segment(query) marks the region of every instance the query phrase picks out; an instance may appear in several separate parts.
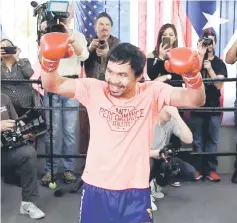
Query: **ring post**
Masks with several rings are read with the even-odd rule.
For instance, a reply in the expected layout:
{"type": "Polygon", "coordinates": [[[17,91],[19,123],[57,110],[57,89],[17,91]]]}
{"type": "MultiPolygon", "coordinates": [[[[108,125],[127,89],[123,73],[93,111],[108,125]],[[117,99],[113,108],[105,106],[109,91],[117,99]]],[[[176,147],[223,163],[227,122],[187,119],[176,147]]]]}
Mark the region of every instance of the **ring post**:
{"type": "MultiPolygon", "coordinates": [[[[52,120],[53,122],[52,117],[53,119],[52,114],[52,110],[49,110],[49,123],[50,121],[49,125],[50,141],[50,158],[51,174],[51,182],[54,183],[55,179],[54,181],[55,177],[54,179],[53,158],[53,125],[52,120]]],[[[49,107],[50,107],[54,106],[52,104],[52,93],[48,93],[49,97],[49,107]]]]}

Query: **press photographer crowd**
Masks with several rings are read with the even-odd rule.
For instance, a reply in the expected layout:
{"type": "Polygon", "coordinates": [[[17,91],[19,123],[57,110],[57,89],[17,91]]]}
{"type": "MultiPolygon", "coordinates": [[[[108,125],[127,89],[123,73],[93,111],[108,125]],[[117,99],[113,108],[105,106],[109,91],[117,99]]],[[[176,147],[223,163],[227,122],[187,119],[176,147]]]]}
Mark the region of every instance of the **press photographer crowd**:
{"type": "MultiPolygon", "coordinates": [[[[226,65],[215,53],[217,38],[216,33],[211,29],[204,30],[195,50],[178,46],[178,36],[176,28],[173,24],[164,24],[159,30],[154,50],[146,56],[136,47],[128,43],[123,43],[116,37],[111,35],[113,27],[113,20],[107,12],[99,13],[94,22],[95,36],[86,39],[84,34],[70,28],[74,12],[72,4],[66,1],[50,1],[42,4],[32,1],[33,13],[37,20],[38,59],[42,69],[41,76],[44,96],[34,89],[31,83],[23,82],[17,83],[13,80],[29,80],[35,72],[28,58],[22,58],[20,46],[16,46],[10,39],[0,39],[1,79],[9,79],[8,83],[1,83],[1,157],[2,175],[4,183],[15,183],[22,188],[21,214],[28,215],[33,219],[40,219],[46,215],[36,205],[34,199],[38,198],[37,137],[44,137],[46,154],[52,148],[54,154],[72,155],[78,153],[78,138],[82,141],[90,137],[89,147],[85,142],[87,159],[82,179],[86,182],[83,191],[90,192],[95,186],[104,191],[123,190],[130,188],[142,188],[145,197],[147,180],[149,199],[147,208],[151,207],[152,211],[158,210],[157,200],[164,197],[162,190],[165,186],[180,187],[183,181],[197,181],[205,179],[218,183],[221,179],[217,172],[218,164],[217,156],[191,156],[190,152],[200,152],[215,153],[220,138],[221,112],[199,112],[191,111],[188,119],[178,108],[183,107],[221,107],[220,99],[223,82],[203,83],[202,78],[216,79],[228,77],[226,65]],[[29,108],[42,106],[63,108],[74,107],[77,109],[32,110],[29,108]],[[81,119],[79,109],[85,106],[87,110],[81,119]],[[126,163],[131,160],[131,166],[124,171],[126,163]],[[149,80],[144,79],[143,73],[147,73],[149,80]],[[175,97],[172,92],[175,88],[178,92],[175,97]],[[145,133],[144,140],[137,137],[145,133]],[[145,148],[133,149],[134,145],[145,148]],[[103,133],[108,138],[103,142],[103,133]],[[131,157],[137,157],[137,164],[131,157]],[[104,179],[110,174],[112,179],[104,179]],[[101,151],[95,152],[94,146],[101,151]],[[193,97],[186,97],[186,92],[193,97]],[[79,122],[81,127],[78,134],[79,122]],[[109,170],[103,175],[105,169],[109,170]],[[100,173],[95,173],[97,168],[100,173]]],[[[50,158],[46,158],[44,172],[40,180],[40,185],[46,187],[57,180],[60,159],[53,159],[53,166],[50,158]],[[55,174],[52,177],[52,167],[55,174]]],[[[63,169],[62,180],[66,185],[78,183],[78,177],[75,171],[75,158],[62,158],[63,169]]],[[[225,60],[226,64],[234,64],[237,60],[237,39],[227,53],[225,60]]],[[[81,214],[82,222],[94,222],[87,215],[84,208],[81,214]]],[[[237,160],[235,160],[235,169],[231,181],[237,184],[237,160]]],[[[83,207],[94,209],[85,194],[83,207]]],[[[131,200],[136,195],[129,195],[131,200]]]]}

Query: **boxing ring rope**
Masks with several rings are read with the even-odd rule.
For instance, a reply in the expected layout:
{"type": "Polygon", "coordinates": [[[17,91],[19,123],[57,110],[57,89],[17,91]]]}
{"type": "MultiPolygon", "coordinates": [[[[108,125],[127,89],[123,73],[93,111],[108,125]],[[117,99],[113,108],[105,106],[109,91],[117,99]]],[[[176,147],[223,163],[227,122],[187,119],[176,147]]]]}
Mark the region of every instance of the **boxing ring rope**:
{"type": "MultiPolygon", "coordinates": [[[[237,108],[233,107],[225,107],[221,108],[215,107],[201,107],[199,108],[181,108],[177,109],[180,111],[184,111],[201,112],[225,112],[223,111],[230,112],[237,111],[237,108]]],[[[78,110],[78,107],[68,107],[64,108],[56,107],[50,107],[44,106],[46,107],[21,107],[25,109],[38,110],[60,110],[64,111],[73,110],[78,110]]],[[[80,111],[86,111],[86,109],[84,108],[79,108],[80,111]]]]}
{"type": "MultiPolygon", "coordinates": [[[[208,152],[188,152],[190,155],[195,156],[213,156],[211,155],[220,156],[237,156],[237,152],[218,152],[214,153],[208,152]]],[[[86,154],[79,154],[67,155],[53,154],[53,158],[85,158],[86,156],[86,154]]],[[[40,158],[50,158],[50,155],[44,154],[38,154],[37,157],[40,158]]]]}
{"type": "MultiPolygon", "coordinates": [[[[71,107],[64,108],[56,107],[52,107],[52,95],[50,92],[49,97],[49,107],[43,106],[45,107],[23,107],[23,108],[31,110],[49,110],[50,116],[49,121],[50,125],[49,129],[50,135],[50,154],[38,154],[37,157],[40,158],[48,158],[50,159],[51,167],[51,182],[53,183],[55,182],[54,178],[53,161],[54,158],[85,158],[87,154],[77,154],[67,155],[53,154],[53,142],[52,138],[53,138],[52,115],[52,111],[55,110],[67,110],[65,111],[71,110],[75,110],[86,111],[86,109],[85,108],[71,107]]],[[[179,108],[179,111],[206,112],[237,112],[237,108],[233,107],[200,107],[198,108],[179,108]]],[[[13,79],[3,79],[1,80],[2,84],[9,84],[16,83],[14,84],[22,83],[39,84],[42,88],[42,84],[41,80],[35,80],[17,79],[11,80],[13,79]]],[[[237,152],[218,152],[214,153],[194,152],[189,152],[190,155],[195,156],[209,156],[213,155],[218,156],[236,156],[237,158],[237,152]]],[[[237,81],[237,78],[216,78],[214,79],[208,78],[203,80],[204,83],[223,82],[230,82],[237,81]]],[[[184,81],[182,80],[171,80],[167,82],[170,83],[184,83],[184,81]]]]}
{"type": "MultiPolygon", "coordinates": [[[[5,84],[10,83],[31,83],[42,84],[41,80],[36,80],[30,79],[32,80],[24,79],[1,79],[1,82],[5,84]]],[[[230,82],[237,81],[237,78],[204,78],[203,81],[204,83],[221,82],[230,82]]],[[[169,83],[184,83],[184,81],[182,80],[170,80],[169,83]]],[[[148,79],[147,81],[149,81],[148,79]]]]}

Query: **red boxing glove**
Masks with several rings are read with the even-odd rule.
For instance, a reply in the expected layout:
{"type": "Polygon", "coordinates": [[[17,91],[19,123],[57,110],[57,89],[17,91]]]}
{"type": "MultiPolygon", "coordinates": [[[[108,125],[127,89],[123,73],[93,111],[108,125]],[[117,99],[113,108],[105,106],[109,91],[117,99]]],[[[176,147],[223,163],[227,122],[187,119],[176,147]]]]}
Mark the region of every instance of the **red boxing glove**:
{"type": "Polygon", "coordinates": [[[182,47],[184,48],[175,48],[171,50],[167,53],[168,59],[165,63],[165,69],[169,72],[178,74],[182,75],[184,81],[187,87],[194,88],[199,88],[203,85],[202,77],[200,73],[200,60],[197,52],[189,48],[182,47]]]}
{"type": "Polygon", "coordinates": [[[42,36],[40,42],[40,50],[42,55],[42,59],[41,66],[43,70],[47,72],[51,72],[57,69],[59,65],[60,59],[65,58],[71,57],[72,56],[74,52],[73,48],[69,45],[70,43],[70,38],[69,34],[65,33],[62,33],[54,32],[52,33],[48,33],[42,36]]]}

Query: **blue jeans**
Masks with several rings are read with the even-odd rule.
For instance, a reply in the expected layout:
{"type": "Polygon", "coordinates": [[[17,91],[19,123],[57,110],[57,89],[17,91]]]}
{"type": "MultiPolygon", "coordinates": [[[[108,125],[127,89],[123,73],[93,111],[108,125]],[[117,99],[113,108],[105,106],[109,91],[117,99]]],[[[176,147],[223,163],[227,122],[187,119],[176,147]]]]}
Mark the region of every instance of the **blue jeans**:
{"type": "Polygon", "coordinates": [[[173,157],[172,156],[171,161],[174,163],[178,164],[178,166],[180,170],[178,174],[175,178],[178,180],[183,181],[191,181],[195,179],[196,175],[196,171],[194,167],[190,164],[177,157],[173,157]]]}
{"type": "MultiPolygon", "coordinates": [[[[58,107],[62,108],[69,107],[78,107],[78,110],[53,110],[52,113],[53,138],[53,153],[56,154],[61,154],[61,153],[66,155],[75,154],[77,150],[77,128],[79,125],[79,101],[73,99],[58,95],[52,94],[52,107],[58,107]]],[[[69,170],[74,171],[74,160],[71,158],[63,158],[63,165],[65,170],[69,170]]],[[[49,115],[49,111],[47,111],[46,114],[47,131],[46,136],[46,141],[47,151],[49,151],[50,141],[50,134],[49,130],[50,124],[49,115]]],[[[46,173],[51,171],[50,159],[46,159],[46,164],[45,169],[46,173]]],[[[45,106],[49,106],[49,94],[45,92],[44,100],[45,106]]],[[[55,158],[53,160],[53,167],[55,171],[60,160],[55,158]]]]}
{"type": "Polygon", "coordinates": [[[177,157],[170,157],[172,158],[168,158],[169,162],[172,163],[176,163],[178,166],[180,170],[179,172],[176,176],[172,176],[171,178],[168,176],[166,176],[162,177],[162,175],[165,171],[163,167],[164,161],[160,159],[150,159],[151,171],[150,179],[151,181],[154,177],[156,180],[157,184],[163,187],[171,181],[173,182],[176,181],[190,181],[194,180],[196,175],[196,171],[194,167],[188,163],[177,157]]]}
{"type": "MultiPolygon", "coordinates": [[[[202,116],[192,115],[191,116],[189,121],[190,123],[190,127],[192,131],[193,135],[193,146],[195,151],[198,152],[217,152],[217,145],[218,141],[221,122],[221,116],[219,115],[210,115],[206,114],[202,116]]],[[[217,172],[216,171],[218,165],[217,156],[213,155],[211,156],[195,156],[194,159],[194,165],[197,171],[203,172],[208,175],[211,171],[217,172]]]]}

